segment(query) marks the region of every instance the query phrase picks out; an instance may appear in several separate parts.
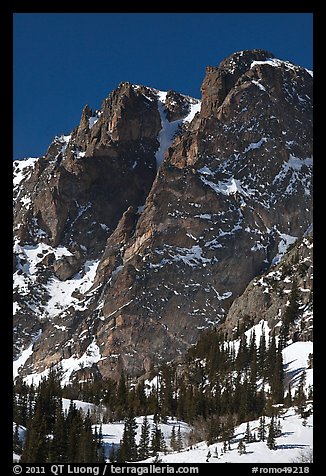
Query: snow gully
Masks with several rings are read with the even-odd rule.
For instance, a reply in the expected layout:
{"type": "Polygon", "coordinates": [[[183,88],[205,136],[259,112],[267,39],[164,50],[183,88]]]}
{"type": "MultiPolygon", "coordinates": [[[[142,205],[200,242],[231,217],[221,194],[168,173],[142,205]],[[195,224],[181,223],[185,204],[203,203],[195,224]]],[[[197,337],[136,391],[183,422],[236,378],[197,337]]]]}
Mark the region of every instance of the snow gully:
{"type": "Polygon", "coordinates": [[[56,476],[63,474],[91,474],[95,476],[98,476],[100,470],[99,466],[76,466],[69,464],[67,466],[63,464],[58,464],[60,465],[52,465],[51,468],[51,473],[55,475],[56,476]],[[63,469],[65,469],[67,473],[63,473],[63,469]]]}

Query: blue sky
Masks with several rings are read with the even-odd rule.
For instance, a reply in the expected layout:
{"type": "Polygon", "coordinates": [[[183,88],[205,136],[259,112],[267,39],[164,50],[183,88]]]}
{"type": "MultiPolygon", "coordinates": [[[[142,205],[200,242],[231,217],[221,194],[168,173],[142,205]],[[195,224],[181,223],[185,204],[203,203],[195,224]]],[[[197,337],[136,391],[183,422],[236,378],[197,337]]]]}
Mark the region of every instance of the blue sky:
{"type": "Polygon", "coordinates": [[[218,65],[222,59],[238,50],[258,48],[267,49],[278,57],[312,69],[312,14],[305,13],[95,13],[15,13],[14,18],[14,159],[43,155],[54,136],[69,132],[78,124],[83,106],[87,103],[92,109],[100,108],[102,100],[122,81],[152,86],[162,90],[172,89],[199,98],[206,65],[218,65]]]}

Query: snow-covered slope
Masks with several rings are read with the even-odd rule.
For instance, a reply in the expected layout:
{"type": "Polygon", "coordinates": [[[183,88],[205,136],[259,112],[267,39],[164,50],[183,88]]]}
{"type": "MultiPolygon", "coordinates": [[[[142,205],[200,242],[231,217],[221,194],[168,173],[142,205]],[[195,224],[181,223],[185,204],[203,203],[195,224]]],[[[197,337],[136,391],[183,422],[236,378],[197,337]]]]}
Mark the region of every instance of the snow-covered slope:
{"type": "Polygon", "coordinates": [[[156,92],[158,99],[158,108],[160,115],[162,128],[159,134],[158,139],[160,145],[156,155],[157,166],[159,167],[163,160],[166,150],[171,146],[173,139],[175,135],[178,131],[181,125],[187,122],[191,122],[194,117],[196,113],[200,111],[201,102],[198,100],[184,96],[185,100],[189,103],[189,113],[184,117],[173,121],[169,121],[166,115],[165,109],[165,105],[166,99],[168,93],[166,92],[153,90],[156,92]]]}
{"type": "MultiPolygon", "coordinates": [[[[124,422],[115,422],[102,425],[103,439],[106,457],[108,457],[111,446],[114,444],[119,446],[123,436],[124,422]]],[[[180,426],[181,435],[185,443],[188,434],[191,429],[191,426],[184,422],[176,419],[168,418],[166,423],[159,423],[158,426],[162,431],[167,448],[170,450],[170,440],[172,429],[174,426],[176,432],[180,426]]],[[[143,415],[136,418],[137,427],[136,442],[138,445],[141,432],[141,426],[143,422],[143,415]]],[[[151,430],[154,426],[153,415],[148,415],[147,418],[151,430]]],[[[99,430],[99,425],[94,425],[93,427],[95,431],[95,427],[99,430]]]]}
{"type": "MultiPolygon", "coordinates": [[[[187,447],[182,452],[167,454],[165,455],[160,453],[160,461],[163,463],[220,463],[290,463],[298,459],[303,452],[308,453],[313,448],[313,415],[309,416],[306,423],[296,414],[293,407],[283,413],[285,414],[281,417],[282,435],[276,439],[276,450],[271,450],[267,447],[266,442],[254,442],[246,445],[246,454],[240,455],[237,449],[239,441],[244,438],[247,424],[243,423],[235,429],[234,436],[231,441],[231,449],[224,453],[221,452],[223,446],[223,442],[216,443],[209,446],[204,442],[199,443],[193,447],[187,447]],[[207,455],[210,451],[211,456],[207,462],[207,455]],[[218,458],[214,456],[217,448],[218,458]]],[[[250,429],[252,433],[258,431],[259,421],[255,420],[250,422],[250,429]]],[[[150,458],[145,462],[151,462],[156,458],[150,458]]],[[[266,423],[269,424],[270,418],[266,418],[266,423]]]]}

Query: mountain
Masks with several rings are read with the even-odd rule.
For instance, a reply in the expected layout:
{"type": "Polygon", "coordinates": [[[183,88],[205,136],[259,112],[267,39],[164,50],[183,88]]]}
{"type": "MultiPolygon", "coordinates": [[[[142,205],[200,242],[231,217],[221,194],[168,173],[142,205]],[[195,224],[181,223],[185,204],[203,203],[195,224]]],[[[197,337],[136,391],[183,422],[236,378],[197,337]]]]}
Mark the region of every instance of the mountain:
{"type": "MultiPolygon", "coordinates": [[[[44,157],[14,162],[15,203],[14,208],[14,325],[16,372],[35,381],[52,365],[60,362],[66,379],[84,380],[98,375],[118,379],[122,370],[133,376],[143,375],[158,364],[182,357],[204,329],[221,326],[228,334],[238,320],[245,321],[250,315],[249,327],[264,319],[277,325],[276,316],[288,306],[286,296],[291,290],[282,276],[283,256],[291,267],[291,245],[297,243],[297,284],[302,289],[311,284],[308,237],[312,222],[312,72],[286,61],[279,60],[264,50],[240,51],[223,60],[218,67],[207,67],[201,90],[201,101],[171,91],[164,93],[152,88],[123,83],[104,100],[100,112],[84,108],[79,126],[69,135],[55,138],[44,157]],[[268,302],[277,287],[282,299],[268,302]]],[[[298,304],[303,313],[311,308],[311,287],[298,304]]],[[[295,338],[310,338],[310,313],[303,321],[307,330],[300,329],[295,338]]],[[[292,338],[297,330],[295,319],[288,325],[292,338]]]]}

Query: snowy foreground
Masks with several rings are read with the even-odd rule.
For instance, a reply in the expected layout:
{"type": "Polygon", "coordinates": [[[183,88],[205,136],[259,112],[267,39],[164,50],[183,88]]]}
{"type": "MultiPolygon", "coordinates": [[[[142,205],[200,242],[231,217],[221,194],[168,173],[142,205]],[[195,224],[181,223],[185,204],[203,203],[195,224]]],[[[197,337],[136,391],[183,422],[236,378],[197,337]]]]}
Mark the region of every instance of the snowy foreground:
{"type": "MultiPolygon", "coordinates": [[[[166,454],[160,453],[159,457],[160,463],[206,463],[207,453],[212,453],[207,463],[291,463],[297,461],[302,453],[308,453],[313,447],[313,415],[309,416],[305,426],[303,424],[304,420],[295,413],[294,408],[290,408],[281,416],[282,435],[276,439],[277,450],[269,450],[265,442],[254,442],[246,445],[246,454],[240,455],[237,448],[240,440],[244,438],[247,424],[244,423],[235,428],[234,437],[231,441],[231,449],[222,454],[223,442],[219,442],[208,446],[204,441],[190,447],[186,447],[187,435],[191,428],[187,423],[168,418],[167,422],[159,425],[162,430],[168,449],[173,425],[177,429],[179,425],[185,448],[180,452],[170,452],[166,454]]],[[[118,447],[123,436],[124,422],[116,422],[108,424],[103,424],[102,430],[106,457],[108,461],[110,450],[113,443],[118,447]]],[[[136,417],[137,427],[136,443],[139,444],[140,433],[143,417],[136,417]]],[[[250,431],[257,434],[259,421],[250,421],[250,431]]],[[[93,405],[83,402],[75,401],[78,407],[86,411],[93,405]]],[[[20,438],[24,439],[25,427],[19,427],[20,438]]],[[[150,463],[156,459],[152,457],[142,462],[150,463]]],[[[148,421],[152,427],[153,421],[153,416],[149,416],[148,421]]],[[[20,456],[13,454],[14,461],[19,461],[20,456]]],[[[68,399],[64,406],[68,409],[68,399]]],[[[266,417],[267,425],[270,419],[266,417]]]]}
{"type": "MultiPolygon", "coordinates": [[[[202,442],[197,444],[192,447],[187,447],[180,452],[173,452],[166,454],[160,453],[159,458],[161,463],[205,463],[207,458],[208,450],[212,454],[207,463],[290,463],[298,459],[303,452],[308,452],[313,446],[313,416],[308,417],[306,426],[302,425],[303,421],[295,412],[293,407],[285,411],[281,419],[282,429],[282,435],[276,439],[277,450],[269,450],[265,442],[260,442],[250,443],[246,445],[246,454],[239,455],[237,448],[239,441],[245,436],[246,422],[235,428],[234,437],[231,441],[231,449],[221,455],[221,451],[223,447],[223,441],[207,446],[206,442],[202,442]],[[215,448],[217,448],[218,458],[216,458],[216,452],[215,448]]],[[[107,424],[103,424],[103,437],[107,457],[112,443],[119,445],[123,432],[123,422],[107,424]]],[[[186,423],[168,419],[167,423],[160,425],[168,448],[173,424],[177,429],[180,424],[180,429],[184,439],[186,442],[186,435],[190,428],[186,423]]],[[[258,431],[259,420],[250,421],[250,428],[253,433],[258,431]]],[[[140,435],[140,430],[142,421],[142,417],[136,418],[138,426],[136,441],[138,443],[140,435]]],[[[148,463],[152,462],[156,459],[153,457],[143,461],[148,463]]],[[[149,421],[152,425],[152,417],[148,417],[149,421]]],[[[266,423],[269,423],[270,418],[266,418],[266,423]]]]}
{"type": "MultiPolygon", "coordinates": [[[[246,445],[246,454],[240,455],[237,448],[239,442],[244,436],[247,424],[244,423],[235,428],[234,437],[231,441],[231,449],[222,455],[223,442],[219,442],[209,446],[204,441],[187,448],[188,440],[187,436],[192,427],[184,422],[169,418],[166,423],[159,424],[165,440],[169,453],[158,455],[161,463],[202,463],[206,462],[208,452],[212,453],[208,463],[291,463],[298,460],[303,453],[307,453],[313,448],[313,415],[309,416],[306,422],[296,414],[294,408],[290,408],[281,415],[282,435],[276,439],[276,450],[269,450],[265,442],[254,442],[246,445]],[[174,425],[176,432],[180,425],[180,432],[182,436],[184,449],[179,452],[172,452],[170,445],[171,432],[174,425]]],[[[308,356],[313,353],[313,342],[295,342],[283,349],[283,358],[285,374],[284,384],[286,391],[290,383],[292,396],[298,387],[303,371],[306,375],[305,387],[306,393],[313,384],[313,369],[308,368],[308,356]]],[[[124,421],[103,424],[102,431],[106,456],[108,460],[113,443],[118,448],[123,435],[124,421]]],[[[75,407],[86,412],[96,411],[96,405],[74,399],[75,407]]],[[[136,443],[139,443],[140,434],[143,417],[136,417],[137,427],[136,443]]],[[[262,321],[255,326],[256,339],[260,338],[261,330],[266,323],[262,321]]],[[[257,433],[258,427],[258,420],[250,421],[250,429],[252,433],[257,433]]],[[[19,426],[19,439],[24,440],[26,428],[19,426]]],[[[63,410],[68,411],[70,403],[69,399],[63,399],[63,410]]],[[[153,426],[153,416],[147,416],[151,429],[153,426]]],[[[144,460],[148,463],[153,462],[155,457],[144,460]]],[[[19,461],[20,456],[14,454],[14,461],[19,461]]],[[[93,425],[94,430],[99,429],[99,425],[93,425]]],[[[148,384],[156,386],[154,380],[148,384]]],[[[270,419],[266,417],[266,424],[269,424],[270,419]]]]}

